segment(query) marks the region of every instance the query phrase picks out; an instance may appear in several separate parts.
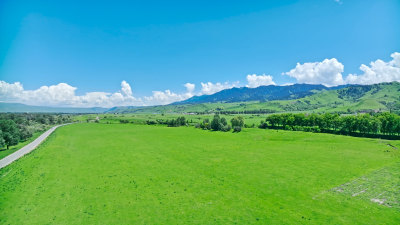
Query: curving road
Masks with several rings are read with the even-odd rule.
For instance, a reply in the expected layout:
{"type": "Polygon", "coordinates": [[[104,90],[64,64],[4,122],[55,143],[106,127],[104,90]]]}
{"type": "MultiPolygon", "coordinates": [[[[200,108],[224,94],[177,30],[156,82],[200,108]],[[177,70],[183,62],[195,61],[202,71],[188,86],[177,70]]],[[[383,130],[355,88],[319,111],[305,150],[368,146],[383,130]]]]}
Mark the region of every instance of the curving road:
{"type": "Polygon", "coordinates": [[[51,128],[41,135],[36,139],[27,145],[25,146],[13,153],[0,160],[0,169],[5,167],[13,162],[17,160],[26,154],[30,153],[32,151],[42,142],[52,133],[59,127],[70,124],[71,123],[69,123],[65,124],[57,125],[51,128]]]}

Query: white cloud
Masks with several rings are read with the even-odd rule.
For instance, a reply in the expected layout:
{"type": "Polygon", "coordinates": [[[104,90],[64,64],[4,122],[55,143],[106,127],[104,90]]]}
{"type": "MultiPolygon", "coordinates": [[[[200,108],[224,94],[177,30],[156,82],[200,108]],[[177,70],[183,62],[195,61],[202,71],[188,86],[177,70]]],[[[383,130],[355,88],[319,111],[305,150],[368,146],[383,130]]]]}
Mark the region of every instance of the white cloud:
{"type": "Polygon", "coordinates": [[[20,82],[16,82],[12,84],[0,80],[0,101],[7,102],[15,102],[33,105],[60,106],[87,107],[100,106],[105,107],[129,105],[143,105],[142,99],[133,97],[130,85],[125,81],[121,81],[121,90],[115,93],[97,92],[90,92],[80,96],[76,95],[75,92],[77,88],[64,83],[60,83],[56,85],[47,86],[43,86],[35,90],[25,90],[20,82]]]}
{"type": "Polygon", "coordinates": [[[284,73],[284,75],[287,75],[296,79],[298,83],[318,84],[322,84],[328,86],[334,86],[344,84],[344,81],[342,75],[344,68],[343,64],[339,62],[334,58],[330,59],[326,59],[321,62],[304,63],[304,64],[297,63],[296,67],[288,72],[284,73]]]}
{"type": "Polygon", "coordinates": [[[182,94],[177,94],[169,90],[161,91],[154,91],[152,96],[141,98],[137,98],[133,96],[130,84],[125,81],[121,81],[121,89],[115,93],[99,92],[89,92],[84,95],[76,95],[75,92],[77,88],[65,83],[60,83],[56,85],[47,86],[43,86],[35,90],[25,90],[20,82],[8,83],[4,81],[0,81],[0,102],[16,102],[31,105],[54,106],[81,107],[102,107],[125,106],[136,106],[153,105],[168,104],[177,101],[181,101],[194,96],[195,84],[189,83],[184,84],[186,92],[182,94]]]}
{"type": "MultiPolygon", "coordinates": [[[[175,93],[171,90],[159,91],[153,91],[151,96],[140,98],[134,97],[130,84],[125,81],[121,81],[121,89],[113,93],[103,92],[89,92],[83,95],[76,95],[77,88],[65,83],[60,83],[56,85],[43,86],[35,90],[25,90],[21,82],[9,83],[0,80],[0,102],[15,102],[33,105],[58,106],[87,107],[137,106],[152,105],[161,105],[184,100],[189,98],[195,95],[195,84],[189,83],[184,84],[186,91],[183,93],[175,93]]],[[[343,64],[339,62],[334,58],[330,59],[326,59],[321,62],[310,62],[302,64],[298,63],[295,68],[283,74],[295,78],[298,83],[323,84],[327,86],[331,86],[345,84],[370,84],[395,81],[400,81],[400,53],[396,52],[391,54],[392,60],[388,62],[379,59],[373,62],[371,62],[369,66],[362,64],[359,69],[364,72],[360,75],[354,74],[349,74],[344,81],[342,75],[344,68],[343,64]]],[[[201,91],[196,93],[199,95],[207,94],[208,95],[213,94],[222,90],[240,86],[238,81],[236,82],[213,83],[211,82],[201,83],[201,91]]],[[[250,74],[246,76],[247,82],[247,87],[253,88],[264,85],[276,85],[271,75],[262,75],[250,74]]],[[[290,85],[293,83],[287,83],[286,85],[290,85]]]]}
{"type": "Polygon", "coordinates": [[[132,96],[132,91],[130,86],[125,80],[121,82],[121,93],[125,96],[132,96]]]}
{"type": "Polygon", "coordinates": [[[43,86],[35,90],[25,90],[20,82],[8,83],[4,81],[0,81],[0,102],[17,102],[31,105],[54,106],[83,107],[102,107],[125,106],[136,106],[153,105],[168,104],[177,101],[181,101],[194,96],[195,84],[189,83],[184,84],[186,92],[182,94],[177,94],[169,90],[161,91],[153,91],[153,95],[142,98],[137,98],[133,96],[130,84],[125,81],[121,81],[121,89],[115,93],[99,92],[89,92],[84,95],[76,95],[75,92],[78,89],[65,83],[60,83],[56,85],[47,86],[43,86]]]}
{"type": "Polygon", "coordinates": [[[195,88],[195,84],[190,83],[187,83],[183,85],[186,87],[188,93],[193,93],[195,88]]]}
{"type": "Polygon", "coordinates": [[[0,99],[3,101],[13,101],[18,99],[19,97],[19,92],[20,94],[23,90],[23,87],[21,83],[20,82],[16,82],[12,84],[2,81],[0,81],[0,99]]]}
{"type": "Polygon", "coordinates": [[[247,75],[246,80],[247,78],[248,85],[246,85],[247,87],[254,88],[261,86],[274,85],[275,85],[275,83],[272,76],[263,74],[264,75],[258,75],[255,74],[251,75],[247,75]]]}
{"type": "Polygon", "coordinates": [[[147,105],[163,105],[179,101],[182,101],[191,97],[195,94],[193,94],[195,88],[195,84],[189,83],[183,84],[186,88],[186,93],[181,94],[177,94],[169,90],[161,91],[153,91],[153,95],[148,97],[144,97],[146,106],[147,105]]]}
{"type": "Polygon", "coordinates": [[[360,75],[354,74],[349,74],[346,78],[346,82],[352,84],[371,84],[385,82],[400,81],[400,53],[396,52],[391,54],[392,60],[388,62],[384,62],[384,61],[379,59],[374,62],[371,62],[369,66],[362,64],[359,69],[364,73],[360,75]]]}
{"type": "Polygon", "coordinates": [[[179,95],[170,91],[171,90],[167,90],[163,91],[153,91],[153,95],[149,97],[144,97],[145,101],[149,103],[151,102],[152,104],[157,105],[162,105],[170,103],[177,101],[183,100],[181,95],[179,95]]]}
{"type": "Polygon", "coordinates": [[[225,89],[233,88],[234,87],[238,87],[239,83],[240,82],[235,82],[231,83],[227,82],[223,83],[218,83],[220,82],[215,83],[209,82],[205,83],[201,82],[202,89],[200,94],[203,94],[210,95],[225,89]]]}

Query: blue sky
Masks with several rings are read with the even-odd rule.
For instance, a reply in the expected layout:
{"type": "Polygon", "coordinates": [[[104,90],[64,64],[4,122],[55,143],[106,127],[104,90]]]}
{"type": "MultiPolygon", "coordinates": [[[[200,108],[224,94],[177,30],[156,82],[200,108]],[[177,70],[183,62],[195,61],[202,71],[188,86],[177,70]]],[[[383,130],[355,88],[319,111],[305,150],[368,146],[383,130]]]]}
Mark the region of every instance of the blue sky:
{"type": "MultiPolygon", "coordinates": [[[[89,1],[35,1],[1,0],[0,5],[0,80],[8,84],[20,82],[25,90],[35,90],[41,87],[65,83],[76,88],[75,95],[83,95],[88,92],[104,92],[113,93],[121,89],[121,82],[126,81],[130,86],[132,95],[138,98],[154,95],[153,91],[170,90],[175,93],[186,93],[185,83],[195,84],[195,94],[202,94],[201,82],[221,83],[228,82],[226,86],[248,86],[246,76],[250,74],[271,75],[275,84],[281,84],[301,82],[308,83],[318,82],[330,85],[343,83],[314,78],[315,74],[308,75],[300,68],[289,75],[281,75],[296,68],[296,63],[305,64],[335,58],[338,62],[326,61],[326,66],[333,66],[344,80],[348,74],[363,74],[359,67],[379,59],[393,66],[395,58],[391,54],[400,51],[400,0],[367,1],[344,0],[292,1],[89,1]],[[337,64],[344,65],[342,70],[337,64]],[[307,80],[304,76],[312,77],[307,80]]],[[[0,101],[12,99],[0,95],[0,101]]]]}

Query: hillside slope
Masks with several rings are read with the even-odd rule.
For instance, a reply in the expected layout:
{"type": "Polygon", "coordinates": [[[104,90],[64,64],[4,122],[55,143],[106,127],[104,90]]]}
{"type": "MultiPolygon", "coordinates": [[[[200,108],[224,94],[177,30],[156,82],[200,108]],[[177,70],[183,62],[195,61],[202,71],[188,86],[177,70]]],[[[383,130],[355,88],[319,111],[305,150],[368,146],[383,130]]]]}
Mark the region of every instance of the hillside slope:
{"type": "Polygon", "coordinates": [[[369,85],[354,85],[333,90],[325,90],[313,91],[313,94],[296,99],[264,101],[223,102],[209,103],[199,103],[185,104],[181,103],[162,106],[156,106],[133,108],[129,109],[125,108],[116,108],[109,112],[128,113],[186,113],[195,112],[199,113],[222,112],[235,112],[258,113],[289,112],[339,112],[343,113],[356,112],[383,111],[400,111],[400,83],[395,82],[385,83],[369,85]]]}
{"type": "Polygon", "coordinates": [[[293,84],[295,85],[281,86],[270,85],[266,86],[262,86],[255,88],[251,88],[245,87],[226,89],[211,95],[207,95],[195,96],[186,100],[179,102],[173,103],[173,105],[181,104],[215,103],[220,102],[224,102],[228,103],[232,102],[255,101],[262,101],[281,100],[296,99],[310,95],[314,94],[314,91],[327,90],[331,89],[323,85],[301,84],[293,84]]]}

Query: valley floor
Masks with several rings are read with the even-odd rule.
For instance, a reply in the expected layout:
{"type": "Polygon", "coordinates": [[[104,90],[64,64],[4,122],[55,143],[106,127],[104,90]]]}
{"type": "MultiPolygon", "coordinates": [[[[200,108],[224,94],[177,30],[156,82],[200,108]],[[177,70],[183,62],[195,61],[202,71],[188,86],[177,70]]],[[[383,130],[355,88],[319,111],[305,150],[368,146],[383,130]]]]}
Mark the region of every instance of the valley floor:
{"type": "Polygon", "coordinates": [[[59,128],[38,149],[10,165],[0,170],[0,224],[239,224],[397,224],[400,219],[399,192],[399,141],[389,141],[324,134],[274,130],[246,129],[239,133],[205,131],[191,127],[171,128],[167,127],[126,124],[86,124],[82,123],[59,128]]]}

